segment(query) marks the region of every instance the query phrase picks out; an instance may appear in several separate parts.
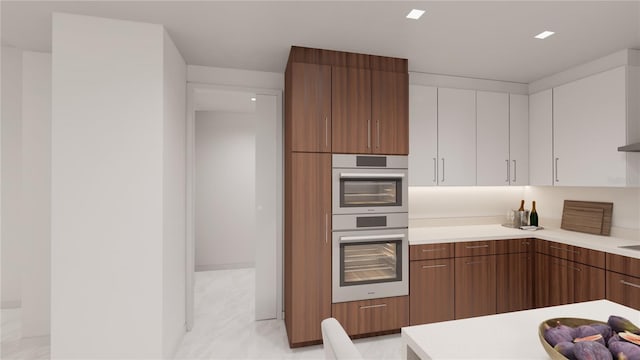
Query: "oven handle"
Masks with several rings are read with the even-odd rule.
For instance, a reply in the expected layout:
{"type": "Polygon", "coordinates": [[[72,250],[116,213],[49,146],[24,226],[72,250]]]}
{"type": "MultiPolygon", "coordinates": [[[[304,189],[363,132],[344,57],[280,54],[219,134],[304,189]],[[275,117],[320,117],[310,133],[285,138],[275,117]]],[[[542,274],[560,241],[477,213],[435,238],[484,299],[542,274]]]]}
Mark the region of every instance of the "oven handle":
{"type": "Polygon", "coordinates": [[[406,174],[400,173],[340,173],[340,178],[404,178],[406,174]]]}
{"type": "Polygon", "coordinates": [[[339,236],[340,242],[348,242],[368,240],[375,240],[394,239],[403,238],[406,236],[403,234],[390,234],[386,235],[374,235],[352,236],[339,236]]]}

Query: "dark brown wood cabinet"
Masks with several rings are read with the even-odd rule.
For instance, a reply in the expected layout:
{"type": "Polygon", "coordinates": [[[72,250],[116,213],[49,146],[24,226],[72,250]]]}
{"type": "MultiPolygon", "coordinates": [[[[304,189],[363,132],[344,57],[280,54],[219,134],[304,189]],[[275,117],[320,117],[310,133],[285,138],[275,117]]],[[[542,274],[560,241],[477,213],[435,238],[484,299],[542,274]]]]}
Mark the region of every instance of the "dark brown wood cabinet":
{"type": "Polygon", "coordinates": [[[331,316],[331,155],[316,153],[291,153],[286,156],[285,189],[285,217],[290,220],[285,223],[285,319],[290,347],[321,341],[320,321],[331,316]]]}
{"type": "Polygon", "coordinates": [[[605,253],[603,252],[550,241],[538,240],[536,245],[535,296],[535,307],[551,306],[606,298],[606,292],[605,253]]]}
{"type": "Polygon", "coordinates": [[[640,310],[640,259],[632,258],[614,254],[606,254],[606,261],[607,266],[606,277],[606,299],[640,310]]]}
{"type": "Polygon", "coordinates": [[[522,253],[501,254],[496,257],[497,277],[497,288],[496,309],[497,313],[516,311],[533,308],[533,280],[534,258],[533,252],[520,252],[522,253]]]}
{"type": "Polygon", "coordinates": [[[396,330],[409,325],[409,296],[401,296],[399,297],[394,297],[357,301],[338,303],[332,304],[333,316],[338,320],[349,335],[357,335],[396,330]]]}
{"type": "Polygon", "coordinates": [[[458,319],[492,314],[496,314],[496,296],[497,292],[496,271],[496,255],[486,255],[484,256],[460,257],[455,259],[455,318],[458,319]]]}
{"type": "Polygon", "coordinates": [[[421,260],[439,259],[444,258],[449,258],[454,257],[454,243],[440,243],[438,244],[432,244],[414,245],[410,246],[410,251],[409,255],[410,261],[421,260]]]}
{"type": "Polygon", "coordinates": [[[638,278],[621,274],[611,271],[607,271],[606,274],[607,277],[606,282],[606,298],[609,300],[635,309],[640,310],[640,278],[638,278]]]}
{"type": "Polygon", "coordinates": [[[455,319],[454,302],[454,288],[455,284],[454,271],[454,261],[451,257],[446,259],[426,260],[410,261],[410,325],[416,325],[451,320],[455,319]]]}
{"type": "Polygon", "coordinates": [[[285,126],[285,144],[287,151],[304,152],[331,152],[332,115],[331,96],[331,67],[327,65],[294,62],[289,64],[285,73],[285,115],[286,119],[285,126]]]}
{"type": "Polygon", "coordinates": [[[373,153],[380,154],[389,154],[406,155],[409,151],[409,145],[408,136],[409,132],[408,99],[409,82],[408,73],[372,70],[372,80],[371,100],[372,108],[372,133],[373,153]]]}
{"type": "Polygon", "coordinates": [[[332,138],[333,142],[332,147],[334,153],[352,153],[363,154],[372,152],[371,129],[371,73],[369,69],[341,67],[336,66],[332,68],[332,138]]]}

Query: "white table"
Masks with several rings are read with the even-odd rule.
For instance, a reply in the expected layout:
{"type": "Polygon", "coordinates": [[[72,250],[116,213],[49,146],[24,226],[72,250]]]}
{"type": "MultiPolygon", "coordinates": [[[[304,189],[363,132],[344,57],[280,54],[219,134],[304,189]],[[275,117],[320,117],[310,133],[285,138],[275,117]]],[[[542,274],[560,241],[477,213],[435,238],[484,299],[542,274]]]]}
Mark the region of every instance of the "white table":
{"type": "Polygon", "coordinates": [[[493,315],[421,325],[405,327],[401,329],[403,346],[406,351],[406,359],[519,359],[549,359],[539,340],[538,327],[542,321],[552,318],[563,317],[573,317],[606,321],[610,315],[621,315],[640,327],[640,311],[605,300],[594,301],[493,315]]]}

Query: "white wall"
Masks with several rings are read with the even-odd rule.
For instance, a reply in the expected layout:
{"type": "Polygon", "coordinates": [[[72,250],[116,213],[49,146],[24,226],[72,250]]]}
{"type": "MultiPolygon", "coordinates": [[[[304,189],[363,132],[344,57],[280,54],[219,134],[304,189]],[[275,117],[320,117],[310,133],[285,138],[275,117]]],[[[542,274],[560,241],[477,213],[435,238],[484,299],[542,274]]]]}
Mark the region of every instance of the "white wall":
{"type": "Polygon", "coordinates": [[[22,242],[20,237],[21,201],[21,188],[22,126],[21,122],[22,102],[22,54],[19,49],[6,47],[2,47],[1,77],[2,81],[1,116],[1,191],[2,195],[1,202],[1,270],[1,308],[19,307],[21,303],[21,280],[22,242]]]}
{"type": "Polygon", "coordinates": [[[195,131],[196,137],[196,187],[195,206],[196,270],[202,270],[253,266],[255,259],[255,152],[256,120],[255,113],[198,111],[196,115],[195,131]]]}
{"type": "Polygon", "coordinates": [[[164,205],[163,278],[163,353],[166,358],[171,358],[177,349],[185,331],[185,320],[186,240],[186,63],[168,34],[164,31],[164,173],[163,177],[164,183],[164,205]]]}
{"type": "Polygon", "coordinates": [[[164,286],[179,282],[173,268],[179,266],[178,255],[164,254],[177,246],[181,224],[168,224],[170,216],[182,214],[183,209],[164,209],[180,202],[180,175],[164,176],[182,166],[178,149],[181,136],[164,133],[178,126],[181,101],[166,100],[180,92],[180,60],[166,40],[163,26],[123,21],[55,13],[53,17],[52,66],[53,93],[52,134],[52,285],[51,358],[163,358],[181,330],[174,329],[176,319],[171,314],[184,292],[164,301],[164,286]]]}
{"type": "Polygon", "coordinates": [[[50,335],[50,265],[51,171],[51,54],[25,51],[23,55],[22,120],[22,214],[24,226],[22,231],[23,239],[24,258],[22,264],[22,337],[50,335]]]}
{"type": "Polygon", "coordinates": [[[284,71],[281,73],[276,73],[246,70],[189,65],[187,71],[187,82],[222,85],[236,87],[260,88],[269,89],[275,89],[284,90],[284,71]]]}
{"type": "Polygon", "coordinates": [[[562,215],[564,200],[598,201],[614,203],[612,218],[612,235],[617,236],[624,236],[628,233],[623,229],[634,230],[631,234],[636,233],[640,228],[640,188],[576,187],[555,187],[551,186],[535,187],[531,186],[526,188],[525,195],[528,204],[535,200],[540,219],[540,225],[545,227],[545,223],[554,226],[559,226],[562,215]]]}

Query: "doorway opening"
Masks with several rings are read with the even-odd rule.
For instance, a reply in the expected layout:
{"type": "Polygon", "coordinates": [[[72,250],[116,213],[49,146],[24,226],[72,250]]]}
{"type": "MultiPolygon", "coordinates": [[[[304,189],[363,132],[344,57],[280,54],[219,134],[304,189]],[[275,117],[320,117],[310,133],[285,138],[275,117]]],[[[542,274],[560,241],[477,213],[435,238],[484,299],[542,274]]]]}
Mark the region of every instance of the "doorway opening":
{"type": "Polygon", "coordinates": [[[186,308],[187,328],[192,329],[194,320],[194,271],[203,271],[245,268],[255,268],[255,320],[282,318],[282,100],[280,91],[225,87],[201,84],[188,84],[187,151],[187,265],[186,308]]]}

